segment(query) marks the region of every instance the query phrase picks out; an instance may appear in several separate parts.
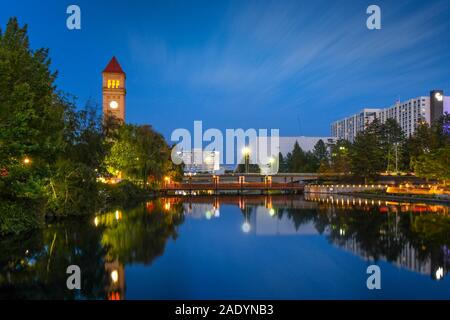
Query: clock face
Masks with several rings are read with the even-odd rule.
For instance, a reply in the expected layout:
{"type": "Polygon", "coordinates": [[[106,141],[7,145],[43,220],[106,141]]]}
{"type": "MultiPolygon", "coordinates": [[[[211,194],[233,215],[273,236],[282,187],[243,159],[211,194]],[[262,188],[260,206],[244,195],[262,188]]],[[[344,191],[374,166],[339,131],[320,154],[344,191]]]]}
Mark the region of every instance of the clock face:
{"type": "Polygon", "coordinates": [[[441,93],[437,92],[435,95],[436,100],[440,102],[443,100],[443,97],[441,93]]]}
{"type": "Polygon", "coordinates": [[[110,104],[109,103],[111,109],[116,109],[118,108],[118,104],[117,101],[111,101],[110,104]]]}

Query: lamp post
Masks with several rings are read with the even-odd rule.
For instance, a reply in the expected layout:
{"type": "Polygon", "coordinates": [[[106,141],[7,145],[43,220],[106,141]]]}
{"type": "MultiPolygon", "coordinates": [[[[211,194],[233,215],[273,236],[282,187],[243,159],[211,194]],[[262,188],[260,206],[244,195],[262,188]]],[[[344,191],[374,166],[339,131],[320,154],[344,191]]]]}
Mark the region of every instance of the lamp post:
{"type": "Polygon", "coordinates": [[[244,147],[242,150],[242,154],[244,155],[245,169],[245,173],[248,174],[249,168],[249,158],[251,150],[247,147],[244,147]]]}

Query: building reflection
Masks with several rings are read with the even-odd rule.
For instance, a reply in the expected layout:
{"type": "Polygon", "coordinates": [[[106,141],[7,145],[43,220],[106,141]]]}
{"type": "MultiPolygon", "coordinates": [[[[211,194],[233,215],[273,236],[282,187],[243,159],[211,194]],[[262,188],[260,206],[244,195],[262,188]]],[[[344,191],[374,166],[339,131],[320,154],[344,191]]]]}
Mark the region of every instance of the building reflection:
{"type": "Polygon", "coordinates": [[[449,230],[445,229],[450,219],[448,206],[422,203],[406,203],[340,196],[314,195],[304,197],[308,201],[317,202],[320,208],[319,212],[324,213],[329,219],[330,233],[329,237],[333,244],[366,260],[371,261],[384,260],[400,268],[429,276],[435,280],[441,280],[450,270],[449,251],[447,245],[449,230]],[[362,224],[359,231],[356,227],[358,222],[353,213],[362,211],[375,218],[371,220],[372,224],[371,229],[366,225],[362,224]],[[365,237],[370,237],[371,230],[378,233],[376,239],[369,239],[373,242],[371,246],[365,237]],[[373,248],[374,244],[378,244],[378,248],[373,248]]]}
{"type": "Polygon", "coordinates": [[[258,236],[284,236],[321,235],[326,237],[336,246],[369,261],[386,261],[400,268],[427,275],[436,280],[442,279],[450,269],[450,253],[447,245],[449,230],[445,229],[450,220],[449,207],[442,205],[419,203],[404,203],[354,197],[318,195],[301,197],[278,195],[274,196],[266,195],[254,196],[232,196],[184,198],[184,213],[192,218],[211,218],[207,213],[225,204],[238,206],[242,214],[241,232],[258,236]],[[434,221],[438,217],[443,221],[434,221]]]}

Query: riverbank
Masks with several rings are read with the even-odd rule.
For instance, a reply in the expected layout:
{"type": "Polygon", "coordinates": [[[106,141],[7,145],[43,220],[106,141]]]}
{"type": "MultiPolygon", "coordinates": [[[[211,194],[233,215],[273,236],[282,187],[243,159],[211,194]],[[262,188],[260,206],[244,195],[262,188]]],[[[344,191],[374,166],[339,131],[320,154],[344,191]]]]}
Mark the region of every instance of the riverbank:
{"type": "Polygon", "coordinates": [[[407,189],[397,188],[386,185],[377,184],[369,185],[354,185],[346,184],[348,185],[341,184],[343,185],[311,185],[305,186],[305,193],[353,196],[375,199],[379,199],[396,201],[417,202],[438,203],[449,204],[450,200],[449,195],[436,193],[438,190],[431,186],[427,189],[424,187],[420,189],[407,189]],[[393,192],[388,192],[393,189],[400,191],[405,191],[409,193],[393,192]]]}
{"type": "MultiPolygon", "coordinates": [[[[62,220],[73,217],[90,216],[100,212],[105,212],[115,208],[120,208],[125,209],[130,208],[147,199],[152,198],[152,194],[147,190],[143,189],[128,181],[125,181],[114,185],[102,184],[98,184],[95,194],[90,195],[90,198],[84,202],[93,204],[88,210],[75,207],[68,207],[64,210],[60,212],[54,212],[48,209],[46,203],[43,199],[37,200],[23,199],[15,201],[4,199],[0,202],[0,237],[15,234],[19,234],[44,227],[47,221],[62,220]]],[[[85,201],[76,201],[79,203],[85,201]]]]}
{"type": "Polygon", "coordinates": [[[416,202],[435,203],[450,204],[450,200],[435,198],[417,197],[413,196],[401,195],[392,195],[384,194],[386,195],[379,194],[360,192],[340,192],[339,195],[351,196],[355,196],[373,199],[379,199],[395,201],[416,202]]]}

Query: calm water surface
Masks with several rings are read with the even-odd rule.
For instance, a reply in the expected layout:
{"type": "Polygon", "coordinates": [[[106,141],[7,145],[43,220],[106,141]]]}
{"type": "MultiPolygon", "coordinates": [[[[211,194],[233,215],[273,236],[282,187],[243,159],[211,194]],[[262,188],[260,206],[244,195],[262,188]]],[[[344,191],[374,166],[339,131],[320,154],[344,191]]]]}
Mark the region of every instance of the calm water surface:
{"type": "Polygon", "coordinates": [[[221,196],[223,197],[164,198],[151,201],[131,210],[117,210],[94,217],[80,218],[49,224],[47,228],[18,237],[12,237],[0,240],[0,298],[53,299],[257,299],[364,299],[419,298],[450,299],[450,219],[449,207],[440,205],[406,204],[346,197],[260,196],[221,196]],[[80,266],[82,274],[82,290],[70,292],[66,286],[66,267],[74,264],[80,266]],[[367,290],[367,266],[377,264],[381,269],[381,290],[367,290]]]}

